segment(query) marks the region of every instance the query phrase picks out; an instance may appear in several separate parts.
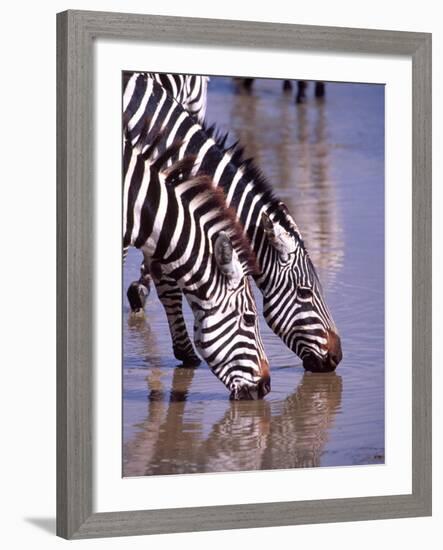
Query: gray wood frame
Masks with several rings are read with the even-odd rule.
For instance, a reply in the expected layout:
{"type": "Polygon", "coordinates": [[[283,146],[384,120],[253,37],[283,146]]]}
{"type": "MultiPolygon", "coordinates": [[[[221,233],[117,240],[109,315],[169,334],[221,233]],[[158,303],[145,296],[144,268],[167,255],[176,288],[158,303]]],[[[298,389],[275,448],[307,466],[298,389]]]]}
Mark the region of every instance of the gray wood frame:
{"type": "Polygon", "coordinates": [[[431,515],[431,34],[419,33],[324,27],[100,12],[68,11],[57,15],[57,342],[57,534],[67,539],[272,526],[431,515]],[[412,495],[402,495],[325,500],[123,512],[92,513],[92,396],[93,352],[92,329],[93,219],[92,88],[93,42],[96,37],[216,45],[228,44],[239,47],[326,51],[331,50],[349,53],[388,54],[408,56],[412,59],[413,173],[413,263],[413,330],[412,335],[413,385],[412,408],[412,495]]]}

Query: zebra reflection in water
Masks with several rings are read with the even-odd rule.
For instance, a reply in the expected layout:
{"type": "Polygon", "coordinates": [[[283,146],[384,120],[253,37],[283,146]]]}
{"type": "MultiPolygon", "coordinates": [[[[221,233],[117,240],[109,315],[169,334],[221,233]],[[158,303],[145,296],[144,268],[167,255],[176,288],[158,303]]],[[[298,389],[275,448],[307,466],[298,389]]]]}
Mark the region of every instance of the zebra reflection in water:
{"type": "MultiPolygon", "coordinates": [[[[131,314],[129,320],[129,330],[139,343],[139,347],[150,353],[143,358],[143,365],[148,368],[142,372],[147,373],[145,379],[147,390],[147,416],[143,422],[136,425],[136,435],[125,443],[123,447],[123,476],[130,476],[147,475],[145,465],[149,464],[154,468],[165,468],[166,462],[174,463],[178,460],[182,460],[184,456],[189,457],[189,452],[196,448],[198,442],[193,433],[186,425],[184,418],[185,408],[191,386],[196,372],[196,368],[185,368],[178,366],[174,368],[172,381],[169,391],[164,382],[165,373],[170,369],[171,365],[165,360],[156,337],[147,320],[139,318],[134,322],[131,314]]],[[[171,473],[157,470],[155,473],[171,473]]],[[[201,422],[205,420],[202,413],[201,422]]]]}
{"type": "Polygon", "coordinates": [[[234,406],[229,409],[221,420],[214,425],[209,436],[202,446],[201,455],[205,456],[206,466],[205,471],[231,471],[317,467],[321,465],[321,456],[336,414],[340,410],[342,390],[342,377],[334,373],[315,374],[305,373],[296,390],[282,401],[260,403],[260,415],[255,407],[234,406]],[[246,440],[253,444],[245,445],[246,440]]]}
{"type": "Polygon", "coordinates": [[[220,417],[209,430],[205,430],[207,407],[212,407],[212,397],[205,392],[197,395],[192,386],[197,369],[176,367],[169,391],[162,381],[159,367],[155,362],[149,370],[146,379],[148,390],[147,416],[143,422],[137,425],[137,433],[124,445],[124,476],[160,475],[205,472],[258,470],[265,469],[314,467],[321,466],[321,457],[336,415],[341,409],[342,377],[334,373],[317,374],[305,373],[293,393],[281,400],[244,402],[230,402],[220,417]],[[187,404],[192,407],[192,415],[187,415],[187,404]]]}

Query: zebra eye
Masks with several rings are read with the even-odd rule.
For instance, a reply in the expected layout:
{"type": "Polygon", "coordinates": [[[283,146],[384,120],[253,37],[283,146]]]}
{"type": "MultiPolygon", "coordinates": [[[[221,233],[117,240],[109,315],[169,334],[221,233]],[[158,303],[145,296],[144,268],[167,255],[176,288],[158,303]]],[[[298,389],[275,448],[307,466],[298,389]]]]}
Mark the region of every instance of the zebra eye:
{"type": "Polygon", "coordinates": [[[249,326],[253,326],[255,325],[256,317],[254,314],[246,314],[246,312],[243,316],[243,320],[246,325],[249,326]]]}
{"type": "Polygon", "coordinates": [[[312,301],[313,295],[312,290],[309,288],[304,287],[300,287],[297,292],[297,297],[302,301],[312,301]]]}

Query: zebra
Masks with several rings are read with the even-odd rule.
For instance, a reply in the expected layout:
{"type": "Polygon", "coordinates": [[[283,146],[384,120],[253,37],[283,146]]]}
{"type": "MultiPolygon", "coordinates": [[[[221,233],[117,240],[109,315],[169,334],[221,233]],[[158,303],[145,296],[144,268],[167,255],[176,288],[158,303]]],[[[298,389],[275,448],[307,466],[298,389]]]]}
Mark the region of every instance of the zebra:
{"type": "MultiPolygon", "coordinates": [[[[178,101],[185,109],[201,123],[204,123],[207,105],[207,89],[209,81],[209,77],[200,75],[177,74],[161,73],[139,73],[146,75],[146,77],[154,80],[163,87],[165,91],[178,101]]],[[[131,85],[130,78],[133,73],[125,71],[123,74],[123,89],[125,90],[127,85],[131,85]]]]}
{"type": "MultiPolygon", "coordinates": [[[[182,104],[185,109],[201,123],[204,122],[207,105],[207,88],[210,77],[197,75],[158,73],[146,73],[147,76],[155,80],[173,97],[182,104]]],[[[138,280],[132,282],[129,287],[127,292],[127,296],[133,316],[144,316],[144,308],[147,298],[150,293],[151,279],[146,267],[142,265],[140,271],[140,276],[138,280]]],[[[124,90],[132,73],[123,72],[123,88],[124,90]]]]}
{"type": "MultiPolygon", "coordinates": [[[[156,82],[144,74],[134,73],[130,78],[124,94],[124,108],[123,118],[128,127],[132,139],[137,140],[143,124],[144,113],[153,113],[149,131],[155,134],[162,127],[164,134],[163,147],[178,139],[183,142],[176,157],[192,154],[196,155],[195,174],[209,174],[215,186],[223,190],[227,205],[235,210],[237,218],[248,237],[258,262],[259,272],[253,277],[263,296],[263,314],[268,325],[296,355],[300,357],[306,370],[317,372],[333,371],[342,359],[342,353],[340,336],[324,299],[322,287],[299,230],[286,205],[275,196],[268,182],[256,167],[251,159],[245,159],[242,148],[237,144],[226,147],[227,136],[218,136],[214,127],[202,127],[156,82]]],[[[189,355],[190,361],[196,360],[183,320],[181,301],[172,281],[163,280],[162,289],[176,299],[164,304],[169,323],[172,339],[176,348],[189,355]]]]}
{"type": "Polygon", "coordinates": [[[164,274],[184,294],[194,315],[194,342],[200,354],[213,372],[228,388],[231,400],[263,398],[270,390],[269,364],[265,354],[258,326],[258,316],[248,276],[256,270],[255,261],[241,227],[236,220],[234,214],[227,209],[222,191],[215,192],[211,180],[206,176],[191,174],[196,158],[188,156],[170,164],[182,143],[174,143],[159,154],[157,146],[161,138],[161,133],[146,147],[142,131],[135,145],[129,137],[129,132],[125,131],[123,166],[124,185],[123,200],[123,247],[125,252],[131,245],[142,251],[145,265],[165,300],[160,283],[164,274]]]}

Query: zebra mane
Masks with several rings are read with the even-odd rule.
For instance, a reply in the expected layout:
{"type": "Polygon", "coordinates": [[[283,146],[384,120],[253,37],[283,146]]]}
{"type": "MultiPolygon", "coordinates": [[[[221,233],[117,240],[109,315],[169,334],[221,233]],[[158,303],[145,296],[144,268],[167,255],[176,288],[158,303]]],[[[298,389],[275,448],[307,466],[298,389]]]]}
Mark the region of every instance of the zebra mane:
{"type": "MultiPolygon", "coordinates": [[[[256,257],[249,240],[237,218],[235,210],[227,206],[223,190],[215,186],[211,177],[205,174],[195,175],[193,171],[196,159],[196,155],[189,155],[179,160],[174,159],[183,143],[181,140],[177,140],[164,150],[159,153],[157,147],[164,137],[165,131],[161,131],[154,137],[148,134],[149,120],[145,125],[136,144],[132,146],[142,157],[144,161],[149,163],[155,170],[164,175],[166,185],[174,187],[186,182],[189,187],[202,198],[208,210],[216,212],[219,218],[225,220],[227,225],[224,229],[228,234],[242,264],[248,275],[257,275],[259,271],[256,257]]],[[[131,144],[129,131],[124,132],[128,143],[131,144]]]]}
{"type": "MultiPolygon", "coordinates": [[[[193,190],[199,194],[205,202],[205,206],[210,210],[217,213],[218,217],[226,221],[228,226],[224,229],[228,234],[233,246],[237,253],[240,261],[248,274],[253,275],[258,275],[259,271],[255,254],[251,246],[250,242],[237,218],[235,210],[226,205],[225,196],[222,190],[214,186],[213,182],[210,176],[204,175],[197,175],[186,181],[192,185],[193,190]]],[[[181,171],[181,166],[177,166],[173,164],[168,170],[167,182],[174,185],[176,182],[181,183],[183,179],[175,177],[177,170],[181,171]],[[173,180],[170,179],[172,170],[173,180]]],[[[184,159],[175,163],[179,165],[184,162],[193,165],[195,159],[184,159]]]]}
{"type": "MultiPolygon", "coordinates": [[[[256,192],[262,194],[262,200],[269,205],[269,212],[273,213],[273,219],[278,222],[288,231],[296,236],[300,244],[304,245],[300,231],[293,221],[288,208],[275,194],[271,185],[261,170],[257,167],[253,158],[245,158],[245,148],[237,141],[227,147],[225,146],[229,136],[229,132],[223,133],[213,124],[208,126],[206,122],[202,124],[203,130],[208,137],[214,140],[216,144],[223,152],[231,155],[231,163],[242,170],[246,181],[253,181],[253,185],[256,192]]],[[[238,188],[235,193],[242,193],[244,189],[238,188]]]]}
{"type": "MultiPolygon", "coordinates": [[[[300,233],[293,223],[289,214],[288,210],[279,199],[275,196],[271,185],[267,180],[265,176],[255,164],[252,158],[245,158],[245,151],[238,141],[227,147],[226,144],[229,136],[228,132],[224,133],[219,130],[215,124],[209,125],[205,122],[194,121],[200,125],[205,136],[213,140],[218,148],[224,153],[228,153],[231,157],[231,162],[237,168],[241,169],[245,176],[249,181],[253,180],[256,192],[262,194],[262,200],[269,206],[268,211],[273,213],[273,219],[281,224],[284,228],[292,233],[302,244],[302,239],[300,233]]],[[[143,71],[135,73],[129,72],[124,74],[123,84],[124,88],[131,74],[137,74],[144,79],[149,78],[149,73],[143,71]]],[[[137,136],[131,136],[128,127],[129,120],[133,113],[128,112],[123,114],[123,126],[132,138],[137,139],[137,136]]],[[[138,142],[144,142],[146,136],[149,132],[149,120],[145,120],[144,127],[141,134],[138,139],[138,142]]],[[[169,96],[173,102],[185,110],[175,98],[169,96]]],[[[159,83],[154,80],[153,87],[162,87],[159,83]]],[[[162,130],[155,139],[159,141],[163,134],[162,130]]],[[[236,194],[241,193],[243,189],[238,189],[236,194]]],[[[149,143],[153,142],[151,135],[149,143]]],[[[191,114],[188,115],[193,118],[191,114]]]]}

